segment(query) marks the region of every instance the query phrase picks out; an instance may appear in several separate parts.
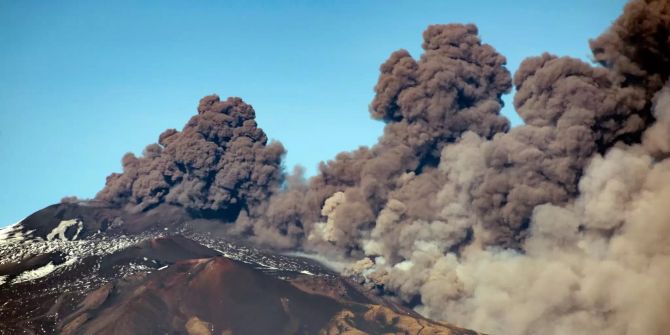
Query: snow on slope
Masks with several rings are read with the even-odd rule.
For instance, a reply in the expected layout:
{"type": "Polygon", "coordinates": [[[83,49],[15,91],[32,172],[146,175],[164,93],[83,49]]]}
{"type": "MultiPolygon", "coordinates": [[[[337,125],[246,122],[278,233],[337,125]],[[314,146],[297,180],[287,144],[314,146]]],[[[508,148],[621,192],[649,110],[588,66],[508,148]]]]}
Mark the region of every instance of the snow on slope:
{"type": "Polygon", "coordinates": [[[23,220],[20,221],[14,224],[0,229],[0,246],[10,244],[16,243],[24,240],[25,236],[22,233],[22,226],[20,225],[23,220]]]}
{"type": "Polygon", "coordinates": [[[71,240],[76,240],[83,227],[83,222],[78,219],[72,219],[70,220],[62,220],[57,227],[54,228],[47,236],[47,240],[52,241],[56,236],[62,240],[66,240],[67,239],[65,235],[67,228],[77,225],[77,230],[71,240]]]}

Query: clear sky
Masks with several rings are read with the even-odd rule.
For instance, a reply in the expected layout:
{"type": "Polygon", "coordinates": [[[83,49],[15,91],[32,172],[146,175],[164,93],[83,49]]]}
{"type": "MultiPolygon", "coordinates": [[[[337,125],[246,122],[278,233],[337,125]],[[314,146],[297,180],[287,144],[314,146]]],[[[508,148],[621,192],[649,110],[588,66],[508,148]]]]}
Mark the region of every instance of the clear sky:
{"type": "MultiPolygon", "coordinates": [[[[589,59],[588,39],[600,34],[621,12],[624,0],[524,1],[263,1],[20,1],[0,0],[0,203],[0,227],[12,223],[68,195],[91,198],[103,185],[107,174],[120,170],[120,159],[126,151],[139,152],[166,128],[180,128],[194,113],[199,99],[205,95],[240,96],[255,107],[259,124],[272,139],[280,140],[288,150],[286,168],[300,163],[312,174],[319,161],[333,157],[337,152],[375,143],[384,125],[370,119],[367,112],[380,65],[395,49],[406,48],[416,57],[420,56],[421,33],[429,23],[477,23],[482,39],[507,57],[509,69],[513,72],[525,57],[547,52],[589,59]]],[[[511,105],[511,96],[506,96],[505,114],[516,124],[520,122],[511,105]]]]}

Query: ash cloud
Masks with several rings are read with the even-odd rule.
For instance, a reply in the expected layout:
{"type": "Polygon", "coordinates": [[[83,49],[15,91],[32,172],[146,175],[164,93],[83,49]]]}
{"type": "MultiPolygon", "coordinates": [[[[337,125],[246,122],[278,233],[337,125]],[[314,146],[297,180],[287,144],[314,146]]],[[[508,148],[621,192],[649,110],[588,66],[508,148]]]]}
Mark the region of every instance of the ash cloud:
{"type": "Polygon", "coordinates": [[[198,114],[192,117],[181,132],[174,129],[168,129],[161,134],[158,143],[147,145],[141,158],[129,153],[122,158],[123,172],[110,175],[103,190],[96,195],[96,199],[122,205],[135,210],[145,210],[162,203],[175,204],[202,214],[231,219],[235,219],[241,211],[247,211],[264,202],[279,188],[282,179],[281,168],[281,159],[286,151],[279,142],[268,143],[267,135],[256,125],[254,108],[238,98],[229,98],[223,102],[216,94],[202,98],[197,110],[198,114]]]}
{"type": "Polygon", "coordinates": [[[360,241],[368,236],[379,214],[392,194],[402,194],[407,201],[416,200],[412,209],[418,216],[433,217],[435,208],[419,199],[421,195],[431,195],[437,190],[441,176],[436,170],[442,149],[447,145],[456,142],[465,132],[471,132],[488,139],[509,129],[509,122],[499,114],[502,104],[501,96],[510,91],[512,83],[511,75],[504,66],[506,61],[494,48],[480,41],[475,25],[435,25],[428,28],[424,33],[423,53],[417,62],[406,50],[397,51],[380,67],[381,75],[375,88],[376,96],[370,107],[371,116],[386,123],[383,134],[376,145],[338,154],[335,159],[320,164],[318,175],[308,181],[291,183],[284,192],[272,197],[264,209],[238,219],[238,230],[250,233],[257,242],[286,248],[308,246],[326,253],[337,253],[341,250],[350,255],[364,255],[360,241]],[[333,204],[330,212],[323,209],[324,204],[333,204]]]}
{"type": "Polygon", "coordinates": [[[473,25],[432,25],[424,34],[424,53],[417,62],[406,50],[397,51],[382,65],[371,108],[372,117],[387,123],[377,145],[339,154],[335,159],[321,165],[319,175],[298,185],[300,197],[288,196],[282,207],[292,220],[246,221],[247,232],[264,236],[273,231],[284,248],[295,248],[352,260],[345,273],[358,275],[410,303],[420,301],[416,309],[427,316],[494,334],[594,334],[662,334],[669,327],[667,313],[670,308],[670,286],[663,280],[670,272],[670,251],[663,242],[670,232],[670,212],[664,209],[670,189],[667,155],[670,149],[668,76],[670,2],[636,0],[627,5],[624,12],[602,36],[590,41],[595,65],[573,58],[546,54],[525,59],[512,79],[505,67],[505,59],[490,46],[481,42],[473,25]],[[500,114],[501,96],[515,84],[514,106],[526,124],[512,129],[500,114]]]}
{"type": "Polygon", "coordinates": [[[352,270],[408,301],[421,301],[416,310],[429,317],[450,321],[476,330],[498,334],[664,334],[670,325],[666,314],[670,307],[670,287],[663,278],[670,274],[670,251],[665,242],[670,232],[670,213],[664,207],[670,193],[668,118],[669,95],[667,65],[670,4],[666,1],[632,1],[609,31],[591,42],[597,67],[575,59],[547,54],[525,60],[513,78],[517,93],[513,103],[526,124],[488,138],[468,132],[442,149],[436,177],[437,191],[394,193],[379,214],[369,235],[360,241],[367,257],[351,265],[352,270]],[[432,218],[415,214],[419,202],[432,206],[432,218]]]}
{"type": "Polygon", "coordinates": [[[493,334],[663,334],[670,326],[667,315],[670,310],[670,251],[665,240],[670,236],[670,213],[665,205],[670,199],[670,58],[670,2],[666,0],[632,0],[608,30],[590,42],[594,63],[547,54],[526,59],[512,78],[505,66],[505,58],[489,45],[482,42],[474,25],[433,25],[423,33],[423,53],[417,60],[405,50],[395,51],[382,66],[370,110],[371,117],[387,124],[377,144],[341,154],[319,166],[319,174],[307,180],[299,168],[289,175],[281,172],[282,145],[270,142],[253,121],[253,109],[236,98],[221,103],[216,97],[204,98],[198,113],[181,132],[165,131],[157,144],[147,147],[144,157],[124,156],[124,173],[112,175],[98,198],[143,210],[163,201],[219,215],[235,212],[233,230],[259,244],[289,251],[311,253],[349,264],[343,273],[357,275],[411,304],[426,316],[493,334]],[[515,85],[514,106],[526,124],[510,129],[508,120],[501,116],[502,98],[515,85]]]}

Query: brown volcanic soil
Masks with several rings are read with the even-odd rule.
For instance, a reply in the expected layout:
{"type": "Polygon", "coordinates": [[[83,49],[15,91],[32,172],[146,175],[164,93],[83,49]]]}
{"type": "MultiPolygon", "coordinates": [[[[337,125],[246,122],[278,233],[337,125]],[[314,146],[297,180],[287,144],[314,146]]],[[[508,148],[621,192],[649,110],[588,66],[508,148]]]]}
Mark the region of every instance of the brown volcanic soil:
{"type": "MultiPolygon", "coordinates": [[[[95,286],[126,277],[129,264],[144,265],[148,271],[183,260],[216,256],[220,253],[203,246],[198,243],[180,236],[172,236],[149,239],[106,256],[92,256],[82,259],[66,270],[32,281],[0,285],[0,334],[32,333],[47,334],[53,333],[53,323],[61,316],[72,312],[79,307],[77,305],[95,286]]],[[[27,257],[20,261],[0,264],[0,275],[7,275],[8,282],[21,272],[38,268],[48,263],[59,264],[63,261],[62,253],[52,252],[44,254],[27,257]]]]}
{"type": "Polygon", "coordinates": [[[112,275],[116,268],[131,262],[139,264],[153,265],[155,267],[159,267],[175,263],[176,261],[189,259],[213,257],[221,254],[196,242],[178,235],[175,236],[154,238],[144,241],[115,253],[102,258],[100,262],[100,269],[99,273],[103,275],[112,275]]]}
{"type": "Polygon", "coordinates": [[[12,228],[12,233],[24,241],[0,244],[0,334],[226,334],[476,334],[469,331],[425,319],[407,307],[380,296],[310,260],[257,249],[241,240],[231,238],[220,221],[195,216],[178,207],[161,205],[147,212],[136,213],[94,202],[83,202],[76,204],[58,204],[40,210],[12,228]],[[82,223],[79,235],[72,229],[66,231],[64,240],[45,241],[45,237],[64,220],[74,220],[82,223]],[[50,263],[53,271],[27,279],[23,274],[39,271],[50,263]]]}
{"type": "Polygon", "coordinates": [[[122,287],[116,287],[113,293],[101,307],[92,311],[79,310],[67,319],[63,328],[71,333],[122,334],[139,333],[188,333],[187,324],[192,319],[191,324],[206,323],[217,335],[227,330],[235,334],[272,334],[317,333],[342,306],[334,300],[306,293],[281,280],[275,279],[238,262],[221,257],[192,260],[180,262],[162,271],[158,271],[135,283],[122,287]],[[69,324],[73,321],[80,323],[81,315],[86,315],[87,321],[77,328],[69,324]]]}
{"type": "MultiPolygon", "coordinates": [[[[395,334],[474,334],[476,333],[433,322],[415,315],[401,313],[384,306],[331,298],[325,295],[308,293],[284,281],[258,271],[246,264],[221,257],[183,261],[130,283],[121,283],[104,286],[90,294],[75,312],[63,319],[59,329],[64,334],[366,334],[390,333],[395,334]]],[[[368,300],[361,295],[361,301],[368,300]]]]}

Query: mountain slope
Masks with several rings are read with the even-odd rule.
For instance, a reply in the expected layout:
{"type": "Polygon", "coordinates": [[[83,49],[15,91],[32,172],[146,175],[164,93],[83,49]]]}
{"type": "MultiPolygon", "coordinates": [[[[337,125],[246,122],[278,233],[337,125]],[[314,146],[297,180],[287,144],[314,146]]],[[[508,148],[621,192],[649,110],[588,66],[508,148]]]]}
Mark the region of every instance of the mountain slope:
{"type": "Polygon", "coordinates": [[[371,334],[385,333],[404,334],[476,334],[470,331],[428,320],[397,303],[372,294],[352,281],[310,260],[255,248],[227,234],[225,223],[195,217],[175,206],[160,206],[147,212],[133,213],[96,203],[58,204],[39,211],[16,225],[0,230],[0,334],[121,334],[371,334]]]}

